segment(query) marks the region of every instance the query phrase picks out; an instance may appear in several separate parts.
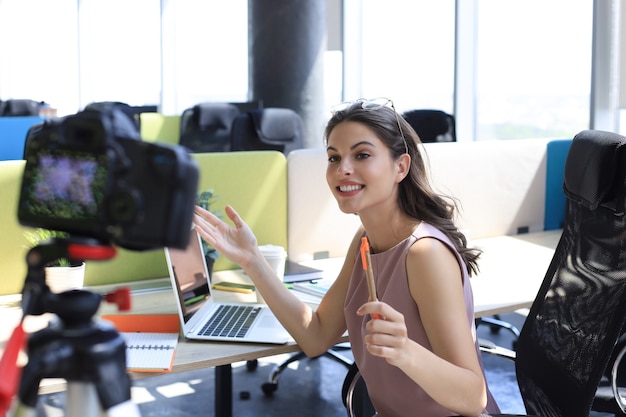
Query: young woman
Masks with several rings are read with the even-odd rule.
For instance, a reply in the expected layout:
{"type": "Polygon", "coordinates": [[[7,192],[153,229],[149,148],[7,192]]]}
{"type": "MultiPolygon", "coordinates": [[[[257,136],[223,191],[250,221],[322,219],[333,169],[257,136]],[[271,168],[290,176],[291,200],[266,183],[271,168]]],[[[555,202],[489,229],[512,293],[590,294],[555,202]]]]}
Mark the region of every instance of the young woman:
{"type": "Polygon", "coordinates": [[[472,296],[469,275],[477,270],[478,251],[466,247],[466,240],[453,223],[454,203],[435,193],[429,184],[416,133],[404,119],[397,114],[390,99],[345,103],[334,111],[325,131],[328,159],[327,182],[342,212],[359,214],[362,226],[354,237],[339,275],[315,311],[299,300],[284,287],[259,251],[254,234],[231,206],[225,210],[234,227],[200,208],[196,209],[195,224],[200,234],[223,255],[241,266],[251,279],[277,317],[305,352],[312,357],[320,355],[330,348],[347,329],[355,360],[366,382],[370,396],[379,416],[477,416],[484,412],[495,413],[500,412],[487,387],[475,333],[472,296]],[[368,303],[368,288],[360,257],[360,239],[365,236],[369,240],[378,301],[368,303]]]}

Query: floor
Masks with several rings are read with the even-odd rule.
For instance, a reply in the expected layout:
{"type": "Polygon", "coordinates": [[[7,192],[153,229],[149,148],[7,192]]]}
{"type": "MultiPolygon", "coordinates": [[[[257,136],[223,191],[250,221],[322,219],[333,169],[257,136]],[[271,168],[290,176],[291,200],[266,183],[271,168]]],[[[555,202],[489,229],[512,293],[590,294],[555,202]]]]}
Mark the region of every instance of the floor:
{"type": "MultiPolygon", "coordinates": [[[[260,360],[257,370],[248,371],[245,362],[233,364],[233,417],[295,417],[343,417],[347,416],[340,397],[342,384],[346,368],[340,364],[325,357],[301,361],[286,369],[280,379],[278,389],[270,396],[266,396],[261,389],[273,366],[285,359],[287,354],[260,360]]],[[[200,369],[194,371],[138,380],[134,381],[133,399],[138,403],[142,417],[181,417],[214,416],[213,404],[214,392],[213,369],[200,369]]],[[[489,386],[503,413],[524,414],[525,410],[516,383],[513,362],[486,354],[483,358],[489,386]]],[[[62,417],[65,398],[62,393],[40,397],[37,417],[62,417]]],[[[478,328],[479,337],[487,338],[510,349],[514,336],[510,331],[502,330],[494,334],[488,326],[483,325],[478,328]]],[[[513,313],[501,317],[520,328],[524,318],[522,314],[513,313]]],[[[606,414],[592,413],[592,417],[606,417],[606,414]]],[[[344,352],[350,358],[350,351],[344,352]]]]}

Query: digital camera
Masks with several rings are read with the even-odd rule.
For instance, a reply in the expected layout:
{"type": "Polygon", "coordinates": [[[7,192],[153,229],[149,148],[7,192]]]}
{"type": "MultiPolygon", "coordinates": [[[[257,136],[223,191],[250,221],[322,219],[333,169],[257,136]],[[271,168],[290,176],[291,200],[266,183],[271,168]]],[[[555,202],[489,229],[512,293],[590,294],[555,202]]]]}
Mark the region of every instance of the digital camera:
{"type": "Polygon", "coordinates": [[[166,247],[184,248],[188,242],[198,184],[198,166],[182,147],[143,142],[135,125],[124,113],[112,107],[87,108],[77,114],[46,122],[30,129],[28,134],[24,155],[26,163],[22,181],[18,210],[18,219],[22,225],[68,232],[72,236],[89,237],[132,250],[145,250],[166,247]]]}

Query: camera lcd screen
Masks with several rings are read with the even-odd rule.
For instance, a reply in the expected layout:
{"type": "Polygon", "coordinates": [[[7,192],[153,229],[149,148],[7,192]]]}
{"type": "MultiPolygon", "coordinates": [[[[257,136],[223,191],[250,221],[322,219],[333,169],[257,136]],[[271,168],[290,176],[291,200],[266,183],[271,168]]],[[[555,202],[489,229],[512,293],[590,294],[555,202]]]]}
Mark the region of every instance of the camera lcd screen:
{"type": "Polygon", "coordinates": [[[21,209],[23,214],[32,219],[44,220],[51,219],[81,221],[89,221],[97,219],[105,192],[106,180],[106,158],[103,154],[96,155],[83,152],[67,152],[51,153],[43,152],[35,157],[36,163],[26,168],[27,174],[24,178],[27,182],[23,192],[21,209]]]}

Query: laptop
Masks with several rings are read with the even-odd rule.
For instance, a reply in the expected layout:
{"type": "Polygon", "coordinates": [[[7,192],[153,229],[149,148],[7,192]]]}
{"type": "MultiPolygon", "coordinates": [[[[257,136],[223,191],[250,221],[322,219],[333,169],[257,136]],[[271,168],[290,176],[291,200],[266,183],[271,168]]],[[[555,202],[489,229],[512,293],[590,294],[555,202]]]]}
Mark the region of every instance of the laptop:
{"type": "Polygon", "coordinates": [[[192,228],[190,235],[190,240],[186,249],[165,248],[165,254],[173,290],[176,299],[183,336],[188,339],[199,340],[282,344],[293,340],[271,311],[267,305],[261,304],[235,303],[226,303],[216,302],[212,295],[208,272],[199,234],[192,228]]]}

